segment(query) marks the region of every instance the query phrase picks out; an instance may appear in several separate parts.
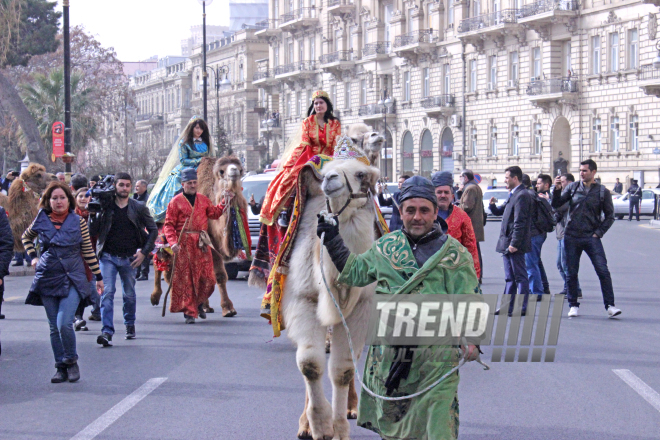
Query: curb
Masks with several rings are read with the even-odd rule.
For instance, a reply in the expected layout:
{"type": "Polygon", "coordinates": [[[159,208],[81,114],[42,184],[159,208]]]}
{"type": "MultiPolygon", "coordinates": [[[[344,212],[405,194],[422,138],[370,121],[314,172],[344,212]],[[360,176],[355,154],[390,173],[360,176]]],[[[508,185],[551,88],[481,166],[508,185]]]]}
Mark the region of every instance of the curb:
{"type": "Polygon", "coordinates": [[[36,275],[34,269],[20,269],[22,270],[18,270],[10,271],[10,272],[7,276],[13,277],[28,276],[32,276],[36,275]]]}
{"type": "Polygon", "coordinates": [[[660,220],[650,220],[649,225],[649,227],[654,228],[660,228],[660,220]]]}

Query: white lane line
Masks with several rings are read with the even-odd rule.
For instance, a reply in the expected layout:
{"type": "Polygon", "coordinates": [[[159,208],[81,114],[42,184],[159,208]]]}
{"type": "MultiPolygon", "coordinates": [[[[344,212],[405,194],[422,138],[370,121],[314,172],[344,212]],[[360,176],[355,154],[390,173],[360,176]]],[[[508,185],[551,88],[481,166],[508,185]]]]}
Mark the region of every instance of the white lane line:
{"type": "Polygon", "coordinates": [[[658,411],[660,412],[660,394],[644,382],[628,369],[615,369],[611,370],[658,411]]]}
{"type": "Polygon", "coordinates": [[[164,377],[162,378],[152,378],[105,413],[77,434],[70,440],[92,440],[128,411],[142,400],[168,379],[164,377]]]}

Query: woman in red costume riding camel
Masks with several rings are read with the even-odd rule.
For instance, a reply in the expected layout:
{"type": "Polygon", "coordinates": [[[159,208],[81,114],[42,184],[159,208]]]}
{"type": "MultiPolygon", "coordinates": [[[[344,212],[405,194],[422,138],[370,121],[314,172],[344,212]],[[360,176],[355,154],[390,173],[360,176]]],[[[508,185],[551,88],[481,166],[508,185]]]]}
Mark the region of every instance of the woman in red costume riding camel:
{"type": "Polygon", "coordinates": [[[260,218],[262,224],[257,249],[250,272],[250,285],[264,287],[273,263],[279,251],[279,246],[286,234],[296,194],[295,188],[299,172],[305,163],[315,155],[333,155],[337,137],[341,134],[341,123],[333,114],[333,106],[327,93],[323,91],[316,91],[312,96],[312,101],[307,113],[308,117],[304,120],[298,133],[290,139],[283,154],[280,168],[277,175],[269,185],[262,207],[260,218]]]}

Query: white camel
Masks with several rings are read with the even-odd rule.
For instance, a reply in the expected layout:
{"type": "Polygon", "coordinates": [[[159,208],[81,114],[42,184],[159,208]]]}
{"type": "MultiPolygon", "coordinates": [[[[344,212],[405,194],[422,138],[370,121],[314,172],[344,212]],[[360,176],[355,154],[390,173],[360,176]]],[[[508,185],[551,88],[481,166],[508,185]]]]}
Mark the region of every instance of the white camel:
{"type": "MultiPolygon", "coordinates": [[[[305,380],[307,396],[304,410],[299,423],[298,438],[309,438],[310,433],[313,440],[349,439],[350,427],[347,418],[347,408],[351,418],[356,416],[357,395],[352,409],[348,405],[349,389],[354,379],[354,370],[345,329],[323,283],[320,267],[320,240],[316,237],[317,214],[326,207],[326,196],[333,212],[339,212],[351,195],[347,182],[354,193],[373,193],[379,174],[379,170],[356,160],[335,160],[325,165],[321,172],[323,179],[322,184],[311,170],[303,169],[300,176],[308,188],[307,200],[291,256],[288,278],[282,297],[282,317],[288,336],[297,346],[297,364],[305,380]],[[333,342],[328,367],[333,389],[332,405],[325,399],[322,383],[325,367],[325,340],[328,327],[333,327],[333,342]]],[[[348,288],[334,285],[339,273],[325,252],[323,264],[326,278],[341,306],[349,328],[355,353],[359,356],[365,343],[370,305],[374,295],[374,285],[361,288],[348,288]]],[[[353,198],[339,217],[339,232],[350,251],[358,254],[367,251],[375,241],[374,223],[375,211],[373,198],[353,198]]]]}
{"type": "Polygon", "coordinates": [[[372,166],[376,166],[376,162],[379,156],[385,141],[385,137],[381,134],[375,131],[369,126],[363,123],[356,123],[350,125],[346,133],[352,140],[355,148],[364,154],[367,158],[372,166]]]}

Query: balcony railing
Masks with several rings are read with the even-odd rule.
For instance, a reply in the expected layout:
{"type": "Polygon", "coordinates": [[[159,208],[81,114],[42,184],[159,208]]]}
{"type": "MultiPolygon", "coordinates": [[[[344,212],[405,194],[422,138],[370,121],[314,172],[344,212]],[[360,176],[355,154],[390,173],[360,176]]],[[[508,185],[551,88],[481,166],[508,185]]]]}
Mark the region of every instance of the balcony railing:
{"type": "Polygon", "coordinates": [[[307,7],[303,8],[300,8],[296,10],[280,15],[280,25],[296,20],[301,19],[308,19],[317,18],[316,7],[307,7]]]}
{"type": "Polygon", "coordinates": [[[331,7],[340,5],[342,2],[342,0],[329,0],[327,3],[327,7],[329,8],[331,7]]]}
{"type": "Polygon", "coordinates": [[[431,96],[426,98],[421,101],[421,105],[423,108],[444,107],[453,107],[455,104],[455,99],[454,95],[448,94],[436,96],[431,96]]]}
{"type": "Polygon", "coordinates": [[[641,66],[641,72],[638,80],[660,80],[660,69],[657,69],[651,64],[641,66]]]}
{"type": "Polygon", "coordinates": [[[560,93],[570,93],[577,92],[578,90],[577,78],[570,77],[566,78],[553,78],[534,81],[529,83],[526,91],[527,95],[532,96],[560,93]]]}
{"type": "Polygon", "coordinates": [[[535,2],[524,5],[518,11],[517,18],[524,18],[555,10],[568,11],[577,11],[580,3],[576,0],[538,0],[535,2]]]}
{"type": "Polygon", "coordinates": [[[139,122],[151,119],[152,113],[147,113],[149,114],[141,114],[137,115],[136,120],[138,122],[139,122]]]}
{"type": "Polygon", "coordinates": [[[396,36],[395,37],[394,47],[397,48],[419,43],[430,43],[434,42],[434,34],[433,29],[423,29],[414,31],[404,34],[396,36]]]}
{"type": "Polygon", "coordinates": [[[375,104],[360,105],[358,112],[358,116],[373,116],[391,114],[396,114],[396,107],[392,106],[388,111],[387,107],[374,103],[375,104]]]}
{"type": "Polygon", "coordinates": [[[255,72],[253,75],[253,81],[256,81],[268,78],[272,78],[274,75],[274,69],[266,69],[268,70],[263,70],[255,72]]]}
{"type": "Polygon", "coordinates": [[[365,44],[362,53],[363,57],[376,55],[383,54],[388,54],[390,51],[390,42],[380,41],[382,42],[369,43],[365,44]]]}
{"type": "Polygon", "coordinates": [[[316,70],[316,61],[300,61],[276,67],[275,66],[274,73],[276,76],[295,72],[304,71],[312,71],[316,70]]]}
{"type": "Polygon", "coordinates": [[[459,25],[458,32],[462,33],[474,31],[493,26],[495,26],[507,23],[515,23],[518,15],[518,10],[514,9],[507,9],[496,12],[482,15],[462,20],[459,25]]]}
{"type": "Polygon", "coordinates": [[[263,20],[258,22],[254,24],[254,28],[258,29],[259,30],[272,29],[276,29],[279,24],[279,19],[265,19],[263,20]]]}
{"type": "Polygon", "coordinates": [[[352,61],[352,50],[347,51],[338,51],[333,53],[325,54],[320,57],[320,64],[328,64],[343,61],[352,61]]]}

